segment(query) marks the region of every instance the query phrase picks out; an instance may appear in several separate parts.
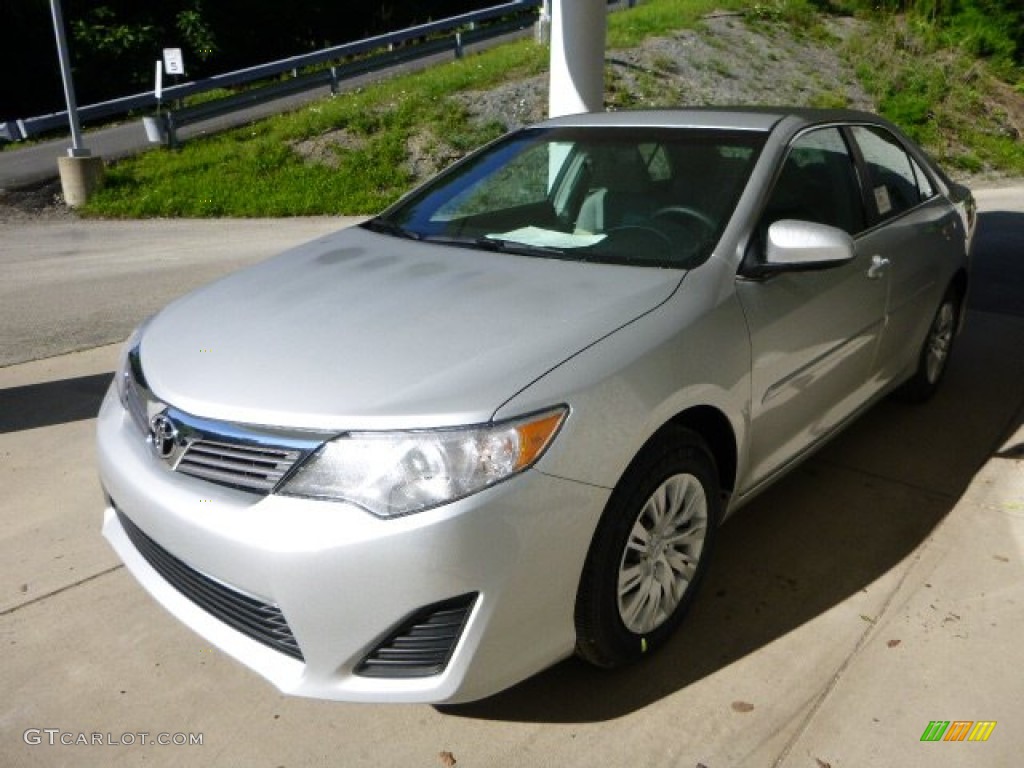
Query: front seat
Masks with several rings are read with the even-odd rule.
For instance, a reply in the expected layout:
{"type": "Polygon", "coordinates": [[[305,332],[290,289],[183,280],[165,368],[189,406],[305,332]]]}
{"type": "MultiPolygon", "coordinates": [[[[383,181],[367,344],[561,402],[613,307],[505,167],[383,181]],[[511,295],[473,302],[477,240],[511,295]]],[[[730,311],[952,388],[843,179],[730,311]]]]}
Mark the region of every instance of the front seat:
{"type": "Polygon", "coordinates": [[[591,156],[592,178],[591,187],[584,199],[576,222],[575,231],[581,234],[601,234],[618,227],[646,222],[654,208],[654,202],[651,197],[650,177],[637,149],[631,147],[601,147],[591,156]]]}

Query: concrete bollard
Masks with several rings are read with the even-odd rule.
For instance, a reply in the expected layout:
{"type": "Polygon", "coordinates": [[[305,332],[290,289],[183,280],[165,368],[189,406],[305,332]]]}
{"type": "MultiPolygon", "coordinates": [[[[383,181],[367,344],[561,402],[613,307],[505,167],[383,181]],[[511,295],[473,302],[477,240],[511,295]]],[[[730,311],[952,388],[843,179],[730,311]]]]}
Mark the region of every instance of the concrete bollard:
{"type": "Polygon", "coordinates": [[[99,188],[102,184],[104,173],[104,165],[102,157],[96,156],[73,157],[69,156],[60,156],[58,160],[58,167],[65,204],[72,208],[84,205],[95,190],[99,188]]]}

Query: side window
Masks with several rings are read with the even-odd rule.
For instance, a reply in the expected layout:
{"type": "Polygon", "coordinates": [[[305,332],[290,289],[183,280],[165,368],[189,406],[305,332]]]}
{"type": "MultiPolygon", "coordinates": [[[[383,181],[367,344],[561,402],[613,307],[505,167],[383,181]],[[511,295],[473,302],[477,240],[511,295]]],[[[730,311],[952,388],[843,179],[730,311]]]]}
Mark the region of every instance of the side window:
{"type": "Polygon", "coordinates": [[[652,181],[665,181],[671,177],[672,171],[666,151],[663,145],[659,144],[640,144],[638,149],[652,181]]]}
{"type": "Polygon", "coordinates": [[[870,191],[880,217],[884,220],[900,214],[918,204],[922,197],[911,160],[899,142],[885,130],[874,126],[854,126],[852,132],[868,167],[870,191]]]}
{"type": "Polygon", "coordinates": [[[842,229],[853,236],[865,227],[865,218],[853,160],[838,128],[824,128],[803,134],[794,141],[770,196],[763,220],[763,229],[779,219],[793,219],[822,223],[842,229]]]}
{"type": "Polygon", "coordinates": [[[918,163],[911,157],[912,166],[914,170],[921,199],[926,200],[931,198],[936,194],[933,185],[924,171],[918,163]]]}

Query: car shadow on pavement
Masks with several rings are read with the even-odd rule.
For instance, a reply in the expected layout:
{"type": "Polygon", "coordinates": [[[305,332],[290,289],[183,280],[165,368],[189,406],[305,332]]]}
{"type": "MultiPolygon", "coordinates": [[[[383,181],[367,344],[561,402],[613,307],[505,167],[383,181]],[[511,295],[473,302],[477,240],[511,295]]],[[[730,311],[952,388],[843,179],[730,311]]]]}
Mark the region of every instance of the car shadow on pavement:
{"type": "Polygon", "coordinates": [[[1024,234],[1024,214],[984,214],[975,247],[977,278],[972,285],[966,329],[956,343],[948,374],[934,400],[920,407],[885,400],[877,404],[828,446],[724,524],[705,583],[678,633],[662,650],[640,664],[614,671],[597,670],[576,659],[568,659],[502,693],[477,703],[437,708],[452,716],[490,720],[567,723],[604,721],[621,717],[690,686],[795,630],[872,585],[908,557],[955,506],[979,470],[1019,428],[1024,418],[1024,317],[1024,249],[1006,251],[1007,226],[1024,234]],[[1021,287],[1008,291],[1008,282],[1018,279],[1021,287]]]}
{"type": "Polygon", "coordinates": [[[1024,214],[1004,211],[994,211],[980,214],[975,243],[975,258],[972,267],[971,307],[976,310],[996,312],[1024,317],[1024,214]]]}
{"type": "Polygon", "coordinates": [[[95,417],[113,376],[111,372],[36,384],[0,389],[0,434],[68,423],[95,417]]]}

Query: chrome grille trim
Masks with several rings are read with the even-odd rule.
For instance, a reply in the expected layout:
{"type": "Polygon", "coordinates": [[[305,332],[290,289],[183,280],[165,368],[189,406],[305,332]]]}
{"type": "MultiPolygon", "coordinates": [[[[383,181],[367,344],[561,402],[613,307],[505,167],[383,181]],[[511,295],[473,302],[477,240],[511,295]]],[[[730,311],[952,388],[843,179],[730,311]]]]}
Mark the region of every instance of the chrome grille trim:
{"type": "Polygon", "coordinates": [[[156,399],[149,388],[141,367],[140,353],[139,346],[135,345],[128,353],[126,369],[118,374],[124,377],[123,384],[125,395],[125,404],[135,424],[145,436],[149,434],[151,418],[159,411],[166,407],[156,399]]]}
{"type": "Polygon", "coordinates": [[[125,389],[126,405],[131,416],[135,424],[144,434],[148,431],[146,407],[138,388],[135,383],[134,379],[129,375],[125,375],[125,389]]]}
{"type": "Polygon", "coordinates": [[[135,346],[129,353],[123,376],[125,405],[133,421],[154,449],[154,417],[166,417],[173,425],[174,438],[165,444],[169,450],[159,456],[171,470],[216,484],[263,495],[273,492],[298,465],[335,434],[244,426],[197,417],[169,406],[158,399],[150,389],[143,373],[139,347],[135,346]]]}
{"type": "Polygon", "coordinates": [[[269,493],[288,473],[302,455],[302,450],[247,445],[200,438],[190,444],[176,466],[177,471],[214,482],[269,493]]]}
{"type": "Polygon", "coordinates": [[[152,540],[115,506],[117,518],[129,539],[143,558],[160,576],[185,597],[211,615],[252,639],[300,661],[305,661],[300,648],[278,605],[265,603],[253,596],[246,594],[191,568],[152,540]]]}
{"type": "Polygon", "coordinates": [[[269,494],[307,457],[317,449],[329,436],[297,436],[293,433],[262,431],[191,416],[173,408],[168,408],[165,413],[180,433],[184,448],[171,467],[177,472],[218,484],[260,494],[269,494]]]}

